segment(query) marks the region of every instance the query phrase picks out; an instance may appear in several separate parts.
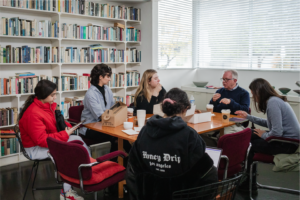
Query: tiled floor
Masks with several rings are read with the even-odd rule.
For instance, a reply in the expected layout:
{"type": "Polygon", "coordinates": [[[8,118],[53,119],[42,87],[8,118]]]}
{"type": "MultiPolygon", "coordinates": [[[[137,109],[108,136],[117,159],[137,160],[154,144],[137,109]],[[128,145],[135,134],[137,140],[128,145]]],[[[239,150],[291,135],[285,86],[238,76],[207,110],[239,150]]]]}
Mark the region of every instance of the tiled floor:
{"type": "MultiPolygon", "coordinates": [[[[23,162],[23,163],[0,167],[0,200],[18,200],[22,198],[30,172],[33,162],[23,162]]],[[[280,173],[276,173],[272,172],[272,165],[259,165],[259,176],[258,181],[264,184],[271,184],[277,186],[287,187],[297,189],[299,189],[299,172],[280,173]]],[[[44,186],[57,185],[54,178],[53,167],[50,162],[46,162],[40,164],[36,181],[36,186],[44,186]]],[[[261,200],[299,200],[299,195],[287,194],[269,190],[259,190],[258,195],[254,197],[254,199],[261,200]]],[[[41,200],[59,200],[59,190],[43,191],[36,191],[34,197],[33,196],[29,187],[26,199],[30,200],[34,199],[41,200]]],[[[107,152],[109,148],[105,144],[104,146],[95,148],[93,150],[93,157],[107,152]]],[[[237,193],[235,200],[248,200],[249,198],[247,194],[237,193]]],[[[115,200],[118,198],[116,197],[104,197],[103,192],[98,192],[98,199],[115,200]]],[[[83,195],[79,189],[76,189],[81,196],[84,196],[85,200],[93,200],[95,196],[91,195],[83,195]]],[[[125,199],[129,199],[127,196],[125,199]]]]}

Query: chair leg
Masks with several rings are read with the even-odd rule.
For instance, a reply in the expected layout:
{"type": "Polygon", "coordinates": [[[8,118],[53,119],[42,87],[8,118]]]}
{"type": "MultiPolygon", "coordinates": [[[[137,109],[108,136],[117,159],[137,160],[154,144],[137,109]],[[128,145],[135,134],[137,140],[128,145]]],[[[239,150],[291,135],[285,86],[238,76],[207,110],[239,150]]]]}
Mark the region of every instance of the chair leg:
{"type": "Polygon", "coordinates": [[[253,173],[253,166],[258,164],[256,163],[258,162],[253,162],[250,167],[249,182],[250,182],[249,185],[249,191],[250,195],[249,193],[250,200],[253,200],[252,195],[252,183],[253,179],[252,181],[253,177],[252,175],[253,173]]]}
{"type": "Polygon", "coordinates": [[[94,196],[95,200],[97,200],[97,192],[98,191],[94,192],[94,196]]]}
{"type": "Polygon", "coordinates": [[[32,191],[36,190],[36,188],[34,188],[34,186],[36,178],[39,165],[39,161],[35,161],[36,165],[35,173],[33,182],[32,187],[32,191]]]}
{"type": "Polygon", "coordinates": [[[36,164],[35,161],[32,167],[32,168],[28,181],[25,191],[23,198],[23,200],[25,200],[26,195],[28,188],[31,178],[33,170],[36,164]]]}

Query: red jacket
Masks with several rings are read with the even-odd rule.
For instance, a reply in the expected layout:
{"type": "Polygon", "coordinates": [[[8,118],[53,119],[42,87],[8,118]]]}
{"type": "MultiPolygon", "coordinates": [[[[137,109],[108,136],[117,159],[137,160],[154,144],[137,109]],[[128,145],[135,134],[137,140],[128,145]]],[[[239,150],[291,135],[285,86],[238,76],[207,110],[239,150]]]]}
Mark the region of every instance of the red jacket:
{"type": "MultiPolygon", "coordinates": [[[[35,98],[33,103],[27,108],[19,122],[19,126],[23,145],[26,148],[37,146],[48,148],[47,142],[46,141],[47,137],[52,137],[61,141],[66,141],[70,138],[66,131],[57,132],[55,115],[56,103],[51,104],[47,103],[43,104],[39,99],[35,98]]],[[[71,127],[71,125],[66,122],[67,126],[71,127]]]]}

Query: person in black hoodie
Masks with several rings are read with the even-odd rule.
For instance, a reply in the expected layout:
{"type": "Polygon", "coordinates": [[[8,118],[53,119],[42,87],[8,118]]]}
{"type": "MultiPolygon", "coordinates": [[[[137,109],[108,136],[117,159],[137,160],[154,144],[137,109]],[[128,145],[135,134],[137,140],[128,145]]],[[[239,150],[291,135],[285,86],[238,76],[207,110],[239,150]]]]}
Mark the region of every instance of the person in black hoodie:
{"type": "Polygon", "coordinates": [[[172,88],[166,95],[162,105],[162,110],[167,116],[163,118],[157,115],[152,116],[147,122],[140,132],[139,135],[130,152],[127,167],[126,181],[129,192],[130,199],[135,200],[160,199],[171,199],[174,191],[196,187],[213,183],[218,181],[217,174],[217,170],[213,165],[213,161],[205,152],[206,147],[205,143],[195,130],[187,125],[182,118],[190,107],[189,99],[185,92],[177,88],[172,88]]]}

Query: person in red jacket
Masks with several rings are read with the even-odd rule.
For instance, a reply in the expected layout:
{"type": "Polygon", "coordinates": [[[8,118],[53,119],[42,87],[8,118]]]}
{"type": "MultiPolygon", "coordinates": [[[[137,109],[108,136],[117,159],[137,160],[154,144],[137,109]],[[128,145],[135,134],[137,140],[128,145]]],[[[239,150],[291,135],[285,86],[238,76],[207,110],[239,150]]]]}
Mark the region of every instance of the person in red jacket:
{"type": "MultiPolygon", "coordinates": [[[[46,80],[40,80],[34,90],[34,95],[29,96],[25,103],[19,116],[19,127],[21,135],[23,145],[27,153],[32,159],[41,160],[48,157],[47,153],[49,149],[46,141],[47,137],[52,137],[58,140],[65,142],[75,140],[79,140],[83,142],[85,147],[90,155],[90,150],[80,137],[75,135],[70,135],[76,130],[70,124],[66,122],[67,126],[65,130],[58,132],[56,126],[55,110],[57,105],[55,102],[56,96],[56,84],[50,81],[46,80]]],[[[66,199],[79,200],[83,200],[83,198],[76,193],[76,191],[72,190],[69,184],[64,183],[64,191],[62,190],[60,195],[60,199],[64,200],[63,192],[65,192],[66,199]]]]}

